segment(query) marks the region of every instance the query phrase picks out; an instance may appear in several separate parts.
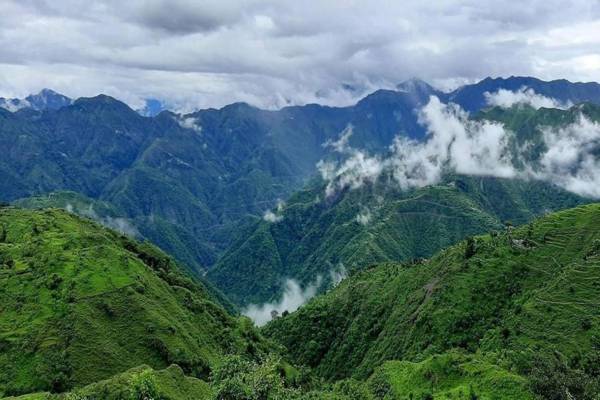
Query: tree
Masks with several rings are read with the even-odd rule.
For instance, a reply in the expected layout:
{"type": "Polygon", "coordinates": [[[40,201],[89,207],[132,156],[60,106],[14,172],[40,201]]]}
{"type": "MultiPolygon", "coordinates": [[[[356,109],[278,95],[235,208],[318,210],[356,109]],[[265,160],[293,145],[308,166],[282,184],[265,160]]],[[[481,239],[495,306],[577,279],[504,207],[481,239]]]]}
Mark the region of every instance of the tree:
{"type": "Polygon", "coordinates": [[[468,237],[466,241],[466,246],[464,255],[465,259],[470,259],[476,252],[476,245],[475,241],[472,237],[468,237]]]}

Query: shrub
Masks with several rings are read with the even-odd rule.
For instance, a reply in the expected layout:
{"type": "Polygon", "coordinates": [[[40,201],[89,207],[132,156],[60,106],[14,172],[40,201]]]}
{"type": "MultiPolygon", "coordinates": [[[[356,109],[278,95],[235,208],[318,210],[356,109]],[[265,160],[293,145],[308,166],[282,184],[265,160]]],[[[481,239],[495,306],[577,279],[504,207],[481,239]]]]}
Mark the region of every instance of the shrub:
{"type": "Polygon", "coordinates": [[[469,236],[466,240],[466,245],[464,257],[465,259],[469,259],[475,255],[476,253],[476,244],[474,238],[470,237],[469,236]]]}
{"type": "Polygon", "coordinates": [[[63,280],[62,277],[55,273],[53,273],[47,278],[46,283],[46,287],[50,290],[55,290],[59,287],[63,280]]]}

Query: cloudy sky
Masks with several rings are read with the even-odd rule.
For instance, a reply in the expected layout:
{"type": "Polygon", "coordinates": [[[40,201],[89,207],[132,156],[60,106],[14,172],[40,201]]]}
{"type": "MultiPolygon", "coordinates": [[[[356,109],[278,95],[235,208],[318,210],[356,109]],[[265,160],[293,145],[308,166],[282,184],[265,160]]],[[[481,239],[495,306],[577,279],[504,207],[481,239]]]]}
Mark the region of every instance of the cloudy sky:
{"type": "Polygon", "coordinates": [[[389,86],[411,77],[420,77],[440,87],[447,87],[489,76],[531,75],[545,79],[564,78],[576,81],[600,81],[600,0],[559,0],[500,1],[478,0],[404,1],[284,0],[246,1],[214,0],[109,0],[84,2],[77,0],[1,0],[0,5],[0,97],[18,97],[49,87],[74,97],[107,93],[137,107],[147,97],[159,98],[182,110],[224,105],[236,100],[270,108],[309,102],[348,104],[358,95],[342,89],[344,84],[351,84],[363,91],[389,86]]]}

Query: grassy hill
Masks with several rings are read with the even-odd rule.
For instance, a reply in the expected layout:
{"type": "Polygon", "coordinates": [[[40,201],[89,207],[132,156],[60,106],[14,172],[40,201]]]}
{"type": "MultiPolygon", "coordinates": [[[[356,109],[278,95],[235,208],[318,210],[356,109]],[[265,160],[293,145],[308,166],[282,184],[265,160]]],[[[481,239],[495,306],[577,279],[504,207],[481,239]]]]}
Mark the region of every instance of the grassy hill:
{"type": "Polygon", "coordinates": [[[110,229],[114,230],[131,238],[141,240],[146,239],[159,246],[168,249],[170,254],[178,254],[180,260],[193,262],[190,264],[179,264],[184,268],[207,289],[211,292],[212,296],[229,312],[236,313],[237,309],[233,303],[202,276],[198,274],[198,268],[190,268],[197,256],[197,249],[191,241],[182,242],[182,236],[171,234],[170,230],[174,226],[167,224],[166,228],[156,219],[152,230],[145,230],[143,221],[137,220],[131,220],[125,216],[125,213],[109,203],[99,200],[95,200],[81,194],[70,191],[60,191],[41,196],[34,196],[15,200],[12,204],[18,207],[32,209],[60,208],[85,218],[91,219],[110,229]],[[155,237],[152,233],[160,226],[166,229],[155,237]],[[146,238],[140,231],[152,235],[146,238]],[[136,227],[140,227],[139,231],[136,227]]]}
{"type": "Polygon", "coordinates": [[[374,184],[355,190],[347,190],[330,198],[323,199],[324,188],[317,184],[294,195],[279,214],[280,222],[258,221],[249,235],[243,236],[231,246],[206,276],[235,302],[242,305],[255,302],[263,302],[280,295],[283,279],[294,278],[305,284],[313,282],[318,275],[323,277],[323,290],[330,282],[330,271],[351,270],[386,261],[399,261],[426,257],[471,235],[501,229],[507,220],[520,225],[548,211],[571,207],[586,201],[582,198],[545,183],[514,180],[457,176],[449,176],[438,185],[407,191],[403,191],[384,177],[374,184]]]}
{"type": "MultiPolygon", "coordinates": [[[[293,361],[313,367],[323,377],[332,380],[348,377],[367,378],[389,359],[401,361],[384,364],[382,374],[385,390],[395,390],[397,398],[406,398],[421,386],[434,394],[451,392],[453,387],[467,388],[469,373],[482,378],[476,370],[486,363],[495,366],[482,368],[486,374],[493,374],[496,367],[509,379],[527,379],[527,388],[543,398],[558,399],[568,398],[591,399],[599,391],[600,326],[600,204],[591,204],[545,216],[517,229],[509,228],[497,234],[479,236],[442,251],[428,260],[402,264],[385,263],[356,273],[331,291],[314,299],[295,313],[277,319],[265,327],[264,333],[286,346],[293,361]],[[446,360],[443,373],[419,372],[434,369],[435,360],[446,360]],[[453,351],[466,353],[455,362],[447,362],[453,351]],[[464,370],[460,374],[463,384],[458,381],[455,370],[464,370]],[[458,383],[449,389],[448,378],[458,383]]],[[[498,395],[482,398],[505,398],[498,395]]]]}
{"type": "Polygon", "coordinates": [[[8,398],[5,400],[57,400],[66,399],[131,400],[145,398],[183,400],[195,400],[210,399],[213,392],[207,383],[197,378],[186,376],[178,366],[174,365],[162,370],[155,370],[145,365],[141,365],[107,379],[94,383],[65,394],[53,394],[46,392],[41,392],[8,398]]]}
{"type": "Polygon", "coordinates": [[[102,227],[94,222],[57,209],[36,211],[6,207],[0,209],[0,366],[0,395],[13,395],[45,390],[62,391],[99,381],[143,364],[160,370],[175,362],[190,376],[206,377],[226,354],[243,354],[253,357],[265,353],[268,348],[259,338],[248,320],[231,317],[215,300],[208,288],[187,277],[171,259],[151,245],[137,242],[102,227]]]}

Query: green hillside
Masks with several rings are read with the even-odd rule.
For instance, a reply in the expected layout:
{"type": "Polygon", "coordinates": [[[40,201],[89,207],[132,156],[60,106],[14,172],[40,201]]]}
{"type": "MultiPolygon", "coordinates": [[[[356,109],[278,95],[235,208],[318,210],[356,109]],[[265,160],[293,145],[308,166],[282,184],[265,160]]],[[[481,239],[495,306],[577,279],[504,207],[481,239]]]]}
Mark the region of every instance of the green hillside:
{"type": "MultiPolygon", "coordinates": [[[[466,237],[502,227],[505,221],[521,224],[545,213],[575,206],[589,201],[563,190],[549,182],[526,180],[447,175],[438,185],[402,191],[390,176],[382,176],[378,182],[355,189],[346,189],[329,197],[325,197],[325,186],[315,181],[289,198],[285,207],[277,213],[277,221],[261,221],[245,225],[250,233],[239,235],[207,273],[207,277],[237,304],[263,303],[281,297],[283,281],[292,277],[307,286],[321,275],[326,289],[331,271],[348,270],[386,261],[399,261],[430,256],[437,251],[466,237]]],[[[592,104],[581,104],[566,110],[543,108],[537,109],[524,105],[516,105],[510,108],[495,107],[477,113],[474,118],[502,123],[511,133],[509,141],[516,169],[524,168],[524,160],[534,171],[540,164],[540,156],[545,151],[544,130],[549,127],[560,127],[577,122],[583,115],[591,121],[600,121],[600,107],[592,104]]]]}
{"type": "Polygon", "coordinates": [[[185,375],[182,369],[174,364],[163,370],[154,370],[148,366],[144,365],[132,369],[105,380],[97,382],[64,394],[53,394],[46,392],[42,392],[15,397],[11,397],[6,399],[33,400],[59,400],[63,399],[108,400],[131,400],[143,398],[187,400],[194,400],[211,399],[212,391],[209,385],[202,380],[185,375]]]}
{"type": "Polygon", "coordinates": [[[216,300],[227,310],[233,313],[237,313],[237,308],[232,302],[201,275],[198,275],[198,267],[190,268],[195,259],[194,243],[181,241],[182,236],[171,234],[171,229],[177,229],[170,224],[163,225],[157,218],[153,223],[154,228],[149,231],[145,231],[143,221],[127,219],[123,212],[107,202],[92,199],[76,192],[68,191],[60,191],[41,196],[37,196],[14,200],[12,204],[19,207],[32,209],[61,208],[84,218],[89,218],[108,228],[112,229],[133,239],[146,239],[159,246],[170,250],[168,254],[178,254],[180,260],[193,262],[190,264],[181,264],[195,279],[200,281],[216,300]],[[151,234],[159,227],[165,230],[156,236],[151,234]],[[141,234],[140,230],[146,234],[150,232],[151,236],[147,237],[141,234]],[[140,227],[139,231],[136,227],[140,227]]]}
{"type": "Polygon", "coordinates": [[[190,376],[207,377],[212,369],[220,364],[225,354],[244,354],[254,358],[267,352],[268,348],[259,338],[248,320],[233,318],[216,302],[207,288],[185,276],[171,259],[148,243],[139,243],[104,228],[96,223],[57,209],[36,211],[6,207],[0,209],[0,366],[0,396],[49,390],[62,391],[99,381],[143,364],[160,369],[176,363],[190,376]]]}
{"type": "Polygon", "coordinates": [[[528,382],[525,378],[481,358],[455,351],[432,356],[420,362],[398,361],[388,361],[378,368],[368,381],[368,386],[375,395],[389,399],[423,399],[430,398],[466,400],[476,399],[495,400],[533,400],[535,397],[528,382]]]}
{"type": "Polygon", "coordinates": [[[215,266],[206,276],[237,304],[260,303],[280,295],[282,280],[293,277],[307,285],[320,275],[324,278],[323,290],[330,281],[330,271],[351,270],[386,261],[398,261],[429,257],[437,251],[468,236],[501,229],[507,220],[520,225],[548,211],[571,207],[586,202],[582,198],[545,183],[513,180],[459,176],[447,176],[443,182],[437,185],[404,192],[385,177],[374,184],[355,190],[347,190],[330,198],[323,198],[324,187],[317,184],[295,194],[280,213],[281,220],[277,222],[261,221],[255,224],[253,231],[233,244],[215,266]]]}
{"type": "MultiPolygon", "coordinates": [[[[427,385],[430,393],[450,393],[457,387],[467,389],[470,375],[495,374],[496,367],[503,377],[520,383],[522,377],[534,393],[548,399],[592,399],[599,390],[600,322],[600,204],[593,204],[548,215],[516,229],[509,227],[500,233],[475,237],[440,252],[429,260],[401,264],[385,263],[356,273],[331,291],[314,299],[295,313],[277,319],[265,327],[264,333],[286,346],[292,361],[313,367],[318,374],[331,380],[347,377],[367,378],[387,360],[401,360],[385,364],[380,374],[386,390],[395,390],[397,398],[406,398],[427,385]],[[447,364],[440,373],[434,371],[439,363],[447,364]],[[465,356],[451,355],[453,351],[467,352],[465,356]],[[459,359],[449,363],[448,357],[459,359]],[[433,371],[420,374],[424,369],[433,371]]],[[[506,398],[498,395],[483,398],[506,398]]]]}

